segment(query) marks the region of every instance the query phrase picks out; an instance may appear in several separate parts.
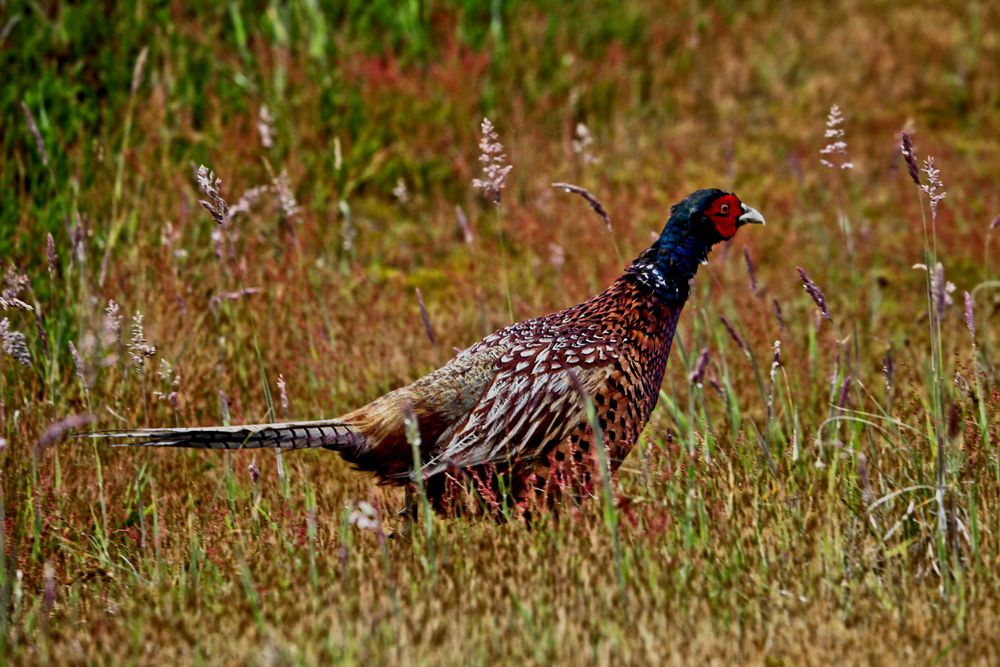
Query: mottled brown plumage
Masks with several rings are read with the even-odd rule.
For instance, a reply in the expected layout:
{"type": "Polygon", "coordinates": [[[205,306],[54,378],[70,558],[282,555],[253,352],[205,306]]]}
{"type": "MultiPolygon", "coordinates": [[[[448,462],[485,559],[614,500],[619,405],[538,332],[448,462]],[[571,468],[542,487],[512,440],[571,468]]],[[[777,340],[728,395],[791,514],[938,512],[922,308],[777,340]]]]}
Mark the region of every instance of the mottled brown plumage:
{"type": "Polygon", "coordinates": [[[689,282],[715,242],[730,238],[743,223],[763,222],[763,218],[732,195],[719,190],[700,190],[673,207],[663,234],[606,291],[572,308],[507,326],[463,351],[443,367],[336,420],[226,427],[156,429],[99,434],[120,444],[228,449],[253,448],[325,448],[335,451],[359,469],[373,473],[384,483],[405,485],[422,476],[432,501],[440,510],[453,505],[451,481],[473,480],[481,490],[509,489],[516,498],[548,492],[554,469],[573,478],[570,483],[575,492],[587,492],[595,465],[595,436],[585,417],[581,386],[593,400],[613,471],[630,453],[655,406],[679,315],[687,297],[689,282]],[[415,471],[412,447],[407,438],[407,414],[419,425],[421,468],[415,471]]]}

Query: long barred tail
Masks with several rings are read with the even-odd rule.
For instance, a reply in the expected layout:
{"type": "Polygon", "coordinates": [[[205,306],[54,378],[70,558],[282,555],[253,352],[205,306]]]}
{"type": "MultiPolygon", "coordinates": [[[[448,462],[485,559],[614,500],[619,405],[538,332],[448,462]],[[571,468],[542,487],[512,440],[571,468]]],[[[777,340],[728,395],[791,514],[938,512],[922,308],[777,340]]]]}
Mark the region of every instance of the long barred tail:
{"type": "Polygon", "coordinates": [[[78,437],[110,440],[109,445],[116,446],[179,447],[228,450],[268,448],[285,449],[326,448],[349,454],[366,449],[366,440],[364,436],[345,423],[333,420],[307,422],[184,428],[143,429],[130,431],[107,431],[90,434],[80,433],[78,437]]]}

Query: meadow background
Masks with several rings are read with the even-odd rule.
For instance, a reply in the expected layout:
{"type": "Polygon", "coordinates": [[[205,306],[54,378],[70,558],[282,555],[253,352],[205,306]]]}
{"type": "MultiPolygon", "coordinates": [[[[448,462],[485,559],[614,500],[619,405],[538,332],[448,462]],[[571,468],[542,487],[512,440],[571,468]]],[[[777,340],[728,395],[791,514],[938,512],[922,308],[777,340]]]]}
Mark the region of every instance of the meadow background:
{"type": "Polygon", "coordinates": [[[7,663],[439,664],[892,663],[996,664],[1000,657],[1000,481],[996,261],[1000,188],[1000,4],[987,2],[532,2],[295,0],[290,2],[0,3],[0,254],[3,276],[0,370],[0,661],[7,663]],[[768,227],[743,230],[702,268],[681,322],[658,410],[614,485],[614,505],[594,499],[528,526],[513,511],[509,523],[426,520],[409,540],[393,539],[402,493],[377,487],[326,451],[275,454],[109,449],[59,437],[68,430],[334,417],[426,372],[509,319],[502,257],[514,316],[520,319],[574,304],[605,287],[662,227],[669,206],[693,189],[730,188],[766,215],[768,227]],[[480,121],[493,120],[513,168],[499,210],[475,193],[480,121]],[[946,193],[934,215],[900,153],[901,130],[911,134],[919,165],[932,154],[946,193]],[[233,217],[223,229],[201,205],[195,170],[203,164],[216,172],[233,217]],[[601,199],[611,217],[610,230],[579,198],[551,188],[555,180],[579,184],[601,199]],[[824,167],[819,150],[841,137],[853,169],[824,167]],[[798,266],[823,290],[827,319],[803,286],[798,266]],[[843,137],[824,136],[833,103],[843,112],[843,137]],[[703,348],[710,360],[701,377],[690,377],[703,348]],[[419,288],[434,341],[421,320],[419,288]]]}

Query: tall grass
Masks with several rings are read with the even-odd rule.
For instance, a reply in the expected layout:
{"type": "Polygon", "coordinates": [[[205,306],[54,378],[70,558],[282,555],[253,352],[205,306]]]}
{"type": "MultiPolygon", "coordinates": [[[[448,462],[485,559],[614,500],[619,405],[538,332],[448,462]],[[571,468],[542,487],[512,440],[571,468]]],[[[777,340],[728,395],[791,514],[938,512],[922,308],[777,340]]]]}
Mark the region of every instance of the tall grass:
{"type": "Polygon", "coordinates": [[[167,11],[147,5],[14,7],[0,21],[0,161],[3,342],[0,365],[0,659],[5,662],[598,663],[996,662],[999,476],[996,359],[996,188],[1000,44],[988,29],[1000,19],[992,4],[798,6],[661,4],[449,2],[278,3],[259,12],[236,3],[167,11]],[[376,486],[325,451],[301,453],[269,466],[249,453],[104,450],[56,439],[73,415],[93,415],[80,429],[220,422],[249,422],[337,416],[427,371],[498,323],[563,308],[603,289],[661,228],[669,206],[694,188],[722,184],[765,213],[770,223],[716,249],[692,286],[652,424],[613,482],[606,474],[592,499],[525,523],[508,507],[505,523],[435,518],[418,490],[419,526],[400,540],[402,492],[376,486]],[[483,116],[496,120],[516,167],[503,187],[502,210],[473,191],[483,116]],[[842,105],[853,170],[827,171],[817,160],[817,133],[832,100],[842,105]],[[898,153],[897,131],[911,119],[915,141],[947,175],[948,197],[932,210],[927,173],[898,153]],[[227,227],[205,216],[191,170],[204,163],[226,176],[227,227]],[[582,207],[550,186],[568,179],[583,184],[615,222],[601,229],[582,207]],[[415,322],[417,289],[435,322],[433,343],[415,322]],[[142,312],[142,335],[121,328],[142,312]],[[967,290],[971,315],[950,301],[967,290]],[[803,293],[800,266],[817,292],[803,293]]]}

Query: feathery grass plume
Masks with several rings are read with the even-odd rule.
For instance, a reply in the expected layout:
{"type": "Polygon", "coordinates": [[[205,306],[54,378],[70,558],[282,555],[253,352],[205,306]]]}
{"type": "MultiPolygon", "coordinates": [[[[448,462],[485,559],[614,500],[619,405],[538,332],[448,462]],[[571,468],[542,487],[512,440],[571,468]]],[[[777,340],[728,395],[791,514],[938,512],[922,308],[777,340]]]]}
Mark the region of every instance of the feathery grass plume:
{"type": "Polygon", "coordinates": [[[52,234],[48,232],[46,242],[46,248],[47,266],[50,277],[54,272],[58,264],[58,257],[56,251],[55,242],[52,234]]]}
{"type": "Polygon", "coordinates": [[[11,329],[10,322],[5,316],[0,322],[0,350],[25,367],[31,368],[31,360],[25,337],[23,333],[11,329]]]}
{"type": "Polygon", "coordinates": [[[579,195],[588,203],[591,208],[604,222],[609,233],[613,231],[611,220],[605,209],[599,200],[585,188],[567,183],[558,182],[550,184],[555,188],[563,190],[565,192],[579,195]]]}
{"type": "Polygon", "coordinates": [[[237,202],[229,208],[229,219],[234,219],[237,215],[248,212],[261,198],[271,188],[266,185],[257,185],[245,191],[237,202]]]}
{"type": "Polygon", "coordinates": [[[255,185],[240,196],[236,203],[229,207],[229,219],[231,220],[242,213],[248,213],[257,203],[264,194],[266,194],[272,187],[265,185],[255,185]]]}
{"type": "Polygon", "coordinates": [[[743,254],[750,282],[751,289],[754,294],[758,294],[759,290],[754,266],[747,246],[743,246],[743,254]]]}
{"type": "Polygon", "coordinates": [[[74,365],[75,372],[85,392],[89,389],[89,383],[87,379],[82,359],[73,341],[69,341],[68,346],[74,365]]]}
{"type": "Polygon", "coordinates": [[[132,95],[135,95],[141,83],[144,69],[148,54],[149,48],[148,46],[144,46],[141,50],[134,66],[130,89],[132,95]]]}
{"type": "Polygon", "coordinates": [[[109,300],[105,310],[105,315],[103,331],[103,342],[105,346],[110,346],[118,344],[121,339],[123,317],[120,311],[120,306],[113,300],[109,300]]]}
{"type": "Polygon", "coordinates": [[[468,219],[461,206],[455,205],[455,214],[456,220],[463,234],[463,238],[465,243],[470,246],[474,243],[474,235],[470,225],[468,219]]]}
{"type": "Polygon", "coordinates": [[[300,212],[300,208],[296,198],[291,188],[289,176],[286,169],[282,169],[282,171],[272,179],[272,187],[278,199],[279,208],[287,222],[295,222],[300,212]]]}
{"type": "Polygon", "coordinates": [[[751,353],[748,344],[740,334],[736,330],[726,317],[721,314],[719,317],[727,331],[740,348],[748,355],[751,353]]]}
{"type": "Polygon", "coordinates": [[[974,311],[974,303],[973,298],[968,291],[963,291],[964,301],[964,321],[973,339],[975,339],[976,331],[974,311]]]}
{"type": "Polygon", "coordinates": [[[812,281],[802,267],[796,267],[802,281],[804,288],[814,302],[823,317],[833,323],[835,323],[827,307],[825,296],[818,286],[812,281]]]}
{"type": "Polygon", "coordinates": [[[422,319],[426,334],[433,347],[437,345],[436,339],[420,288],[419,287],[415,289],[417,301],[419,306],[420,314],[422,319]]]}
{"type": "Polygon", "coordinates": [[[505,185],[506,178],[512,169],[512,165],[507,164],[507,159],[503,152],[504,148],[493,125],[488,118],[484,118],[481,124],[481,138],[479,143],[480,153],[479,160],[482,165],[485,178],[472,180],[474,189],[480,190],[484,196],[495,205],[499,205],[501,201],[501,193],[505,185]]]}
{"type": "Polygon", "coordinates": [[[709,347],[703,347],[700,352],[693,369],[689,375],[688,379],[690,384],[695,385],[702,385],[709,361],[709,347]]]}
{"type": "Polygon", "coordinates": [[[165,392],[157,390],[153,390],[153,395],[156,400],[167,400],[175,410],[179,408],[180,373],[174,371],[171,365],[166,359],[161,357],[159,368],[157,373],[163,385],[168,391],[165,392]]]}
{"type": "Polygon", "coordinates": [[[143,317],[141,311],[137,311],[132,319],[131,332],[131,337],[128,345],[129,355],[131,359],[136,373],[140,376],[144,374],[145,359],[155,356],[157,350],[154,346],[150,345],[146,339],[144,334],[143,317]]]}
{"type": "Polygon", "coordinates": [[[258,114],[257,130],[260,136],[261,145],[266,149],[273,147],[274,128],[274,118],[270,110],[267,105],[261,105],[258,114]]]}
{"type": "Polygon", "coordinates": [[[945,281],[944,268],[942,262],[937,262],[932,282],[932,292],[935,311],[939,320],[943,319],[946,305],[950,305],[953,302],[949,294],[946,284],[951,286],[953,292],[955,287],[945,281]]]}
{"type": "Polygon", "coordinates": [[[907,170],[910,177],[917,186],[921,186],[918,167],[914,149],[910,134],[904,130],[901,134],[901,153],[907,166],[907,170]]]}
{"type": "Polygon", "coordinates": [[[287,384],[282,373],[279,374],[276,382],[279,394],[279,403],[282,409],[283,416],[287,419],[289,414],[289,401],[287,393],[287,384]]]}
{"type": "Polygon", "coordinates": [[[581,122],[576,124],[574,135],[571,145],[573,151],[582,161],[586,165],[598,164],[599,160],[591,151],[593,139],[588,127],[581,122]]]}
{"type": "Polygon", "coordinates": [[[3,289],[0,292],[0,308],[6,311],[10,308],[32,312],[34,310],[32,306],[19,298],[21,292],[28,286],[29,282],[27,276],[11,263],[6,270],[3,289]]]}
{"type": "Polygon", "coordinates": [[[557,243],[551,242],[548,247],[549,253],[548,260],[551,266],[557,270],[561,270],[565,263],[565,252],[563,247],[557,243]]]}
{"type": "Polygon", "coordinates": [[[247,287],[238,290],[221,292],[212,296],[209,302],[210,309],[214,315],[218,306],[223,300],[232,301],[256,294],[261,293],[261,288],[257,287],[247,287]]]}
{"type": "Polygon", "coordinates": [[[927,178],[927,183],[919,186],[921,190],[928,195],[930,206],[932,222],[936,220],[938,205],[945,198],[947,194],[943,189],[943,184],[940,178],[940,171],[936,168],[933,156],[929,156],[924,160],[924,165],[922,169],[927,178]]]}
{"type": "Polygon", "coordinates": [[[846,170],[853,169],[854,165],[848,158],[848,146],[846,142],[846,133],[842,126],[844,122],[844,117],[838,105],[834,103],[830,109],[826,124],[825,136],[829,141],[820,151],[821,155],[828,156],[832,159],[820,158],[821,164],[829,168],[846,170]]]}
{"type": "Polygon", "coordinates": [[[22,99],[21,104],[21,108],[28,124],[29,130],[33,137],[36,145],[36,148],[42,160],[43,167],[49,167],[49,157],[39,129],[28,105],[22,99]]]}
{"type": "Polygon", "coordinates": [[[393,196],[402,204],[407,204],[410,200],[410,194],[403,178],[399,177],[392,191],[393,196]]]}
{"type": "Polygon", "coordinates": [[[205,208],[218,225],[225,227],[230,217],[228,204],[221,194],[222,188],[222,180],[216,177],[215,173],[202,164],[195,171],[194,178],[201,192],[206,196],[209,200],[199,200],[199,204],[205,208]]]}
{"type": "MultiPolygon", "coordinates": [[[[953,305],[954,301],[952,295],[956,290],[955,284],[945,279],[944,268],[940,261],[935,266],[934,271],[930,273],[929,288],[929,292],[931,304],[933,308],[933,313],[939,320],[943,318],[947,306],[953,305]]],[[[927,272],[927,265],[920,263],[914,264],[912,268],[927,272]]]]}

